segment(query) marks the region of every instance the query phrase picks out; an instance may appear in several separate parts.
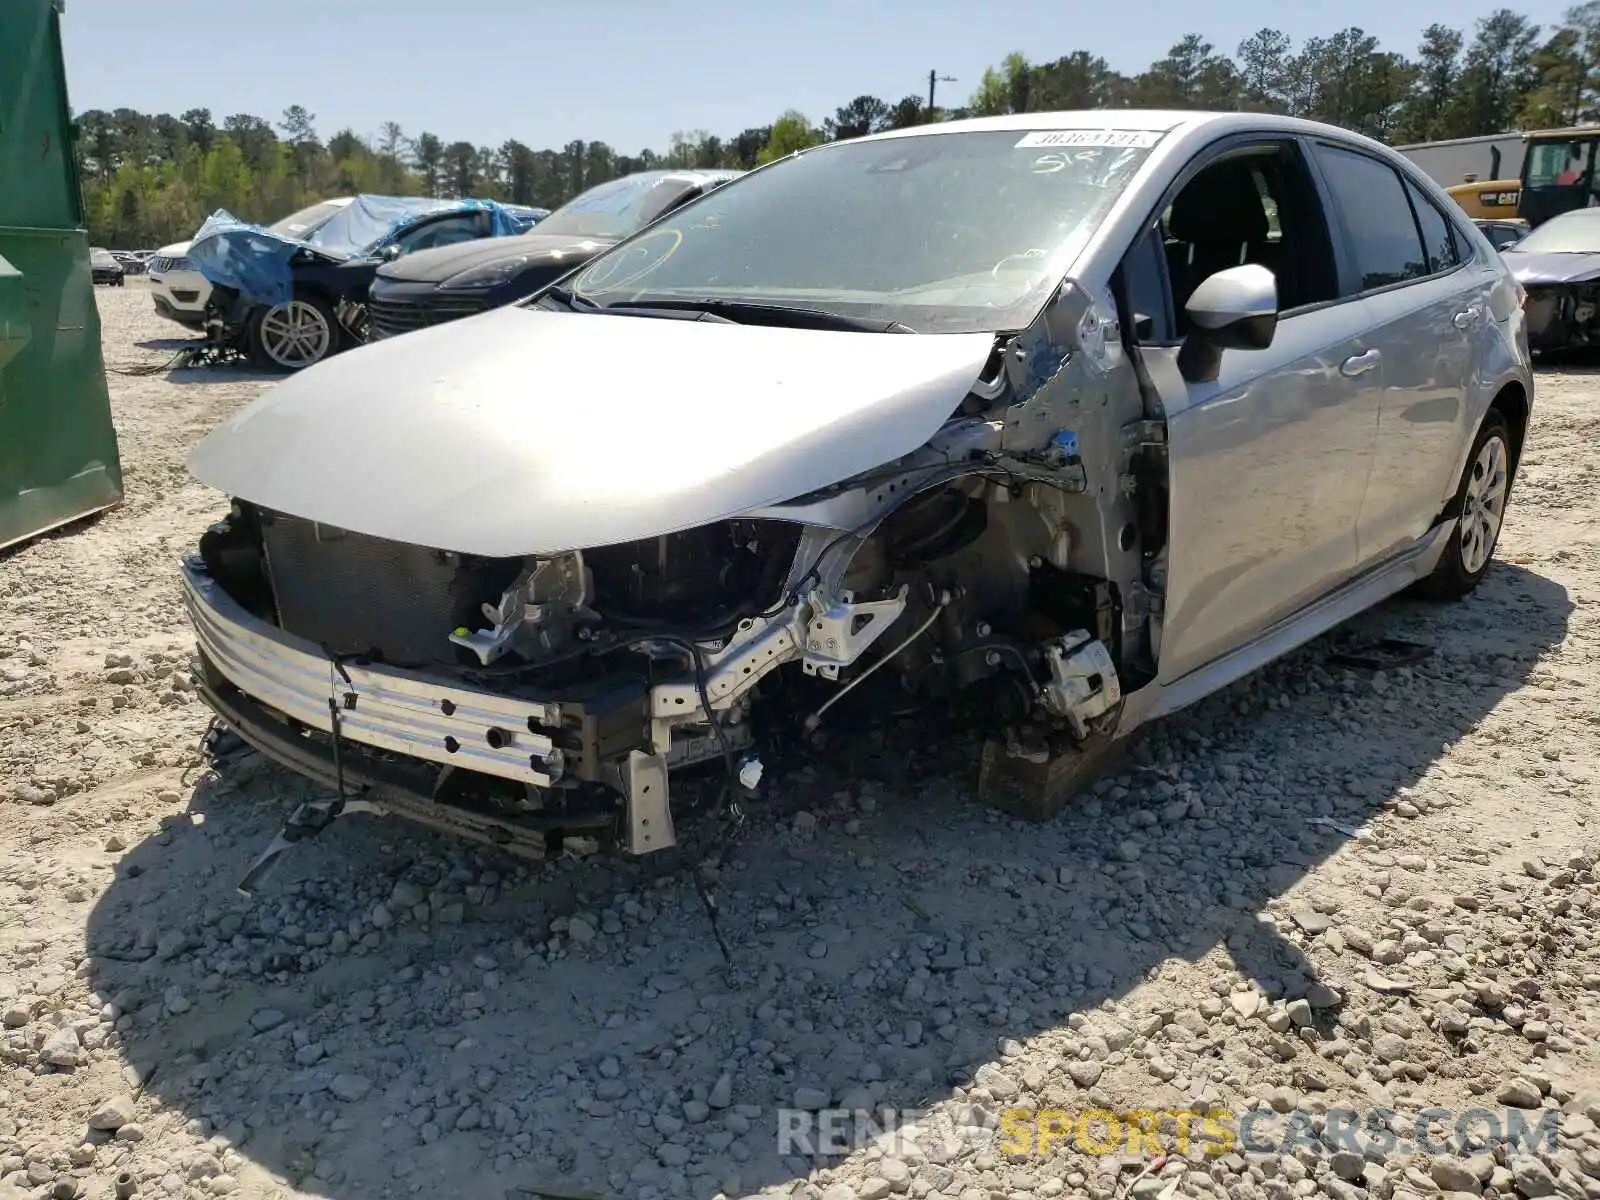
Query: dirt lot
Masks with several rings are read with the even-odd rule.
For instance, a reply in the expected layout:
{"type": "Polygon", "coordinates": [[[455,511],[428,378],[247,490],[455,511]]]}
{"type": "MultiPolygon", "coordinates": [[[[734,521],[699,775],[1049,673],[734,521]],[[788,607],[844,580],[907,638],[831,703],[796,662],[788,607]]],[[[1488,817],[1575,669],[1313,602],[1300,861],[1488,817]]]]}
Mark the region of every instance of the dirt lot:
{"type": "MultiPolygon", "coordinates": [[[[111,375],[129,496],[120,511],[0,558],[0,1196],[111,1196],[119,1178],[140,1196],[738,1196],[764,1191],[840,1200],[927,1196],[1419,1200],[1441,1193],[1600,1200],[1600,890],[1596,877],[1596,601],[1600,594],[1600,375],[1577,368],[1542,374],[1532,435],[1496,567],[1477,596],[1455,608],[1393,602],[1362,622],[1436,647],[1416,666],[1377,673],[1333,664],[1324,642],[1140,737],[1127,771],[1047,828],[1016,824],[976,805],[967,776],[940,774],[881,734],[784,771],[715,885],[734,965],[726,968],[689,880],[598,857],[528,866],[396,824],[354,816],[286,859],[253,901],[233,886],[305,786],[252,756],[214,773],[198,765],[207,712],[186,688],[189,644],[173,567],[222,503],[184,474],[185,451],[215,421],[271,384],[242,374],[111,375]],[[1112,1130],[1055,1114],[1073,1132],[1041,1150],[1016,1110],[1191,1109],[1266,1110],[1249,1143],[1169,1115],[1137,1153],[1089,1154],[1112,1130]],[[813,1122],[781,1110],[921,1108],[920,1137],[868,1141],[825,1161],[778,1137],[813,1122]],[[1532,1126],[1559,1110],[1560,1137],[1534,1148],[1490,1127],[1513,1108],[1532,1126]],[[1362,1141],[1341,1143],[1341,1109],[1360,1112],[1362,1141]],[[1418,1114],[1433,1107],[1435,1142],[1416,1143],[1418,1114]]],[[[172,335],[136,283],[99,293],[110,365],[159,362],[172,335]]]]}

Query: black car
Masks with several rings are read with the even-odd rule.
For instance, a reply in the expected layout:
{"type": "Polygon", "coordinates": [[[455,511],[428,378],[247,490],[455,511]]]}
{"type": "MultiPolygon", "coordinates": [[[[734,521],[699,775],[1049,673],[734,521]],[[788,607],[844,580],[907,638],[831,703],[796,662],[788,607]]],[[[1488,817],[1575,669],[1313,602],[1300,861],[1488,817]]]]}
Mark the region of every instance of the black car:
{"type": "Polygon", "coordinates": [[[370,338],[392,336],[504,305],[528,295],[579,266],[646,225],[740,174],[731,170],[662,170],[637,173],[593,187],[544,218],[530,234],[419,252],[380,267],[367,299],[370,338]]]}
{"type": "Polygon", "coordinates": [[[96,284],[104,283],[113,286],[124,286],[124,268],[108,250],[94,246],[89,253],[92,282],[96,284]]]}

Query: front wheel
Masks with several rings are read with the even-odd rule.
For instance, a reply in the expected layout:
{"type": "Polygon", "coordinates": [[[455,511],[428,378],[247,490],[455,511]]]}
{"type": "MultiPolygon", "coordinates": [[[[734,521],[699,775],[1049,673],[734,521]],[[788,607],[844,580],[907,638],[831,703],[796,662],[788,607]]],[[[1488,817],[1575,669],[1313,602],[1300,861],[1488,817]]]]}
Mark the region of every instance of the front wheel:
{"type": "Polygon", "coordinates": [[[251,315],[249,326],[250,355],[261,365],[296,371],[315,364],[335,352],[338,342],[338,325],[330,306],[318,297],[298,296],[285,303],[257,309],[251,315]]]}
{"type": "Polygon", "coordinates": [[[1434,599],[1460,599],[1475,589],[1489,568],[1503,523],[1511,476],[1510,436],[1506,422],[1499,412],[1491,409],[1477,433],[1457,494],[1458,519],[1443,555],[1433,572],[1420,583],[1420,592],[1434,599]]]}

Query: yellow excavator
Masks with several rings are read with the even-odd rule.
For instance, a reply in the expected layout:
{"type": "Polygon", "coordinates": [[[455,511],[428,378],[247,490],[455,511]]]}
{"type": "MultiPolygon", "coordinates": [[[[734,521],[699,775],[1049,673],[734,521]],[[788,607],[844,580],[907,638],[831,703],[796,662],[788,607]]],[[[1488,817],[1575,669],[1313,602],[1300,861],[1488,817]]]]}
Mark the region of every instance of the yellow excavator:
{"type": "Polygon", "coordinates": [[[1443,186],[1470,217],[1483,220],[1519,220],[1534,228],[1560,213],[1597,204],[1596,159],[1600,136],[1600,124],[1425,143],[1396,147],[1443,186]],[[1512,163],[1520,167],[1515,176],[1501,170],[1512,163]]]}

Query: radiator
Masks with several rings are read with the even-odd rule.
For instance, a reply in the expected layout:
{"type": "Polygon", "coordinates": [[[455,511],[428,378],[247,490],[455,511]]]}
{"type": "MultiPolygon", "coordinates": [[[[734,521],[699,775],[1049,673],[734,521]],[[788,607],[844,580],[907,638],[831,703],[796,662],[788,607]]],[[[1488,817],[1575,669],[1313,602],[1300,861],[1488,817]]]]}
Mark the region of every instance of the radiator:
{"type": "Polygon", "coordinates": [[[267,566],[282,629],[341,655],[364,656],[399,666],[460,662],[462,653],[447,640],[456,627],[483,628],[482,604],[496,604],[522,567],[519,559],[483,559],[376,538],[282,514],[262,512],[262,534],[267,566]]]}

